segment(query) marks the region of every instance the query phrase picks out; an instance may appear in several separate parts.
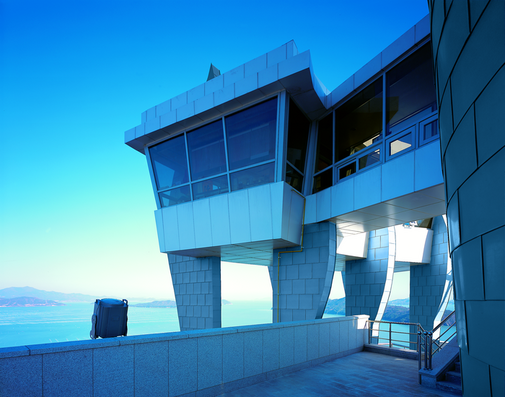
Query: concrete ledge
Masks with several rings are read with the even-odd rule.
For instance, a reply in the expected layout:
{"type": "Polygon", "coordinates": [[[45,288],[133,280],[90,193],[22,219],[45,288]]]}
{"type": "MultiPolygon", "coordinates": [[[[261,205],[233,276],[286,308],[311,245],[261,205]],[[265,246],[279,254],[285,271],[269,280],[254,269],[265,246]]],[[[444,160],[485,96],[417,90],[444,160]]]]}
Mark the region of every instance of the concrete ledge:
{"type": "Polygon", "coordinates": [[[367,336],[366,321],[369,317],[361,315],[317,320],[290,322],[137,336],[14,347],[0,349],[0,389],[9,397],[28,395],[46,395],[60,396],[96,394],[105,390],[112,391],[111,385],[121,385],[120,395],[131,395],[147,390],[153,395],[167,395],[174,396],[213,396],[237,389],[362,351],[367,336]]]}
{"type": "Polygon", "coordinates": [[[406,349],[395,348],[391,348],[384,346],[369,344],[364,344],[364,351],[393,356],[414,360],[418,360],[418,355],[417,351],[406,349]]]}

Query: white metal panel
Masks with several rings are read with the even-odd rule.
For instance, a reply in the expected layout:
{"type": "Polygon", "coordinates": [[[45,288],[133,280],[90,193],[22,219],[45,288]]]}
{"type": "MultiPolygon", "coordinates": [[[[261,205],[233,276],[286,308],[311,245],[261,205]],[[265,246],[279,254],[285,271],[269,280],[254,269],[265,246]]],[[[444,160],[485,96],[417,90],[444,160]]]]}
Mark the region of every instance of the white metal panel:
{"type": "Polygon", "coordinates": [[[331,216],[331,203],[332,199],[331,195],[332,189],[324,189],[316,195],[316,218],[318,222],[328,220],[331,216]]]}
{"type": "Polygon", "coordinates": [[[283,212],[282,210],[283,206],[283,202],[284,182],[279,182],[274,184],[270,184],[271,207],[272,219],[272,237],[275,239],[282,237],[282,224],[283,212]]]}
{"type": "Polygon", "coordinates": [[[193,214],[193,202],[181,204],[173,207],[175,207],[177,211],[178,226],[180,243],[180,249],[190,249],[195,247],[194,217],[193,214]]]}
{"type": "Polygon", "coordinates": [[[425,263],[430,263],[431,259],[431,254],[433,235],[433,230],[425,228],[415,227],[406,227],[400,225],[395,227],[397,248],[396,260],[402,262],[425,263]]]}
{"type": "Polygon", "coordinates": [[[440,144],[438,140],[415,150],[415,189],[416,191],[438,185],[443,183],[442,167],[441,165],[440,144]]]}
{"type": "Polygon", "coordinates": [[[408,194],[414,192],[414,152],[412,151],[393,160],[391,160],[382,165],[382,201],[384,201],[408,194]]]}
{"type": "Polygon", "coordinates": [[[212,244],[214,246],[219,246],[231,244],[230,223],[228,201],[228,194],[222,194],[224,195],[219,195],[209,198],[211,218],[212,244]]]}
{"type": "Polygon", "coordinates": [[[337,236],[337,248],[336,253],[340,255],[344,255],[349,256],[356,258],[367,258],[368,248],[369,234],[370,233],[366,232],[353,235],[345,236],[337,236]]]}
{"type": "Polygon", "coordinates": [[[271,209],[272,205],[269,185],[262,185],[247,190],[249,196],[251,235],[251,241],[257,241],[268,240],[272,239],[272,213],[271,209]]]}
{"type": "Polygon", "coordinates": [[[196,247],[208,247],[212,246],[212,233],[211,220],[210,207],[209,198],[193,201],[194,222],[195,238],[196,247]]]}
{"type": "Polygon", "coordinates": [[[304,198],[297,193],[293,190],[291,190],[291,196],[289,213],[288,217],[289,221],[289,225],[288,229],[287,240],[300,245],[301,235],[302,220],[303,214],[304,198]]]}
{"type": "Polygon", "coordinates": [[[165,247],[165,238],[163,222],[163,217],[162,212],[161,210],[157,210],[154,212],[156,225],[158,238],[159,242],[160,252],[166,252],[165,247]]]}
{"type": "Polygon", "coordinates": [[[251,241],[250,220],[249,212],[250,208],[247,190],[242,190],[228,194],[229,202],[230,224],[231,240],[232,244],[251,241]]]}
{"type": "Polygon", "coordinates": [[[163,224],[165,252],[167,252],[180,249],[179,232],[178,220],[177,211],[176,207],[166,207],[161,209],[162,217],[163,224]]]}
{"type": "Polygon", "coordinates": [[[281,238],[287,240],[288,240],[289,220],[289,216],[291,208],[291,186],[284,183],[283,185],[282,208],[282,231],[281,238]]]}
{"type": "Polygon", "coordinates": [[[354,177],[354,209],[356,210],[381,202],[381,167],[379,166],[359,174],[354,177]]]}

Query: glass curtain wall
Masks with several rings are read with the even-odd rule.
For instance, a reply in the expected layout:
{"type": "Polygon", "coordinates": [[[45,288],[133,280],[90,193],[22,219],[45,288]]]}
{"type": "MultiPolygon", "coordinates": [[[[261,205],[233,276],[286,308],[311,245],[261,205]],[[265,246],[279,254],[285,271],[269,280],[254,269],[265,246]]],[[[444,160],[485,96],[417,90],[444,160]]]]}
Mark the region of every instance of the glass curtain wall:
{"type": "Polygon", "coordinates": [[[273,182],[275,181],[275,160],[277,105],[277,97],[264,102],[168,140],[149,148],[152,169],[161,206],[165,207],[193,200],[273,182]]]}
{"type": "Polygon", "coordinates": [[[313,184],[313,193],[326,189],[338,181],[348,177],[368,167],[382,163],[390,157],[422,145],[438,137],[436,106],[436,93],[433,77],[433,64],[429,42],[380,76],[374,81],[318,122],[316,155],[313,184]]]}
{"type": "Polygon", "coordinates": [[[303,181],[305,170],[305,162],[310,122],[307,118],[290,98],[289,110],[288,129],[288,139],[286,159],[286,170],[285,181],[294,188],[300,192],[302,192],[303,186],[303,181]]]}

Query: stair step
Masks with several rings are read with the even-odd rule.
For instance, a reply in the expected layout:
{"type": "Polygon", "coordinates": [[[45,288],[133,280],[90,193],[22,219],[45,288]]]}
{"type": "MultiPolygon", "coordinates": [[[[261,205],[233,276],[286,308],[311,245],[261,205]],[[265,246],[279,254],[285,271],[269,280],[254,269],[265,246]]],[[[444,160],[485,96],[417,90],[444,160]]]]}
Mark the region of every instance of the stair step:
{"type": "Polygon", "coordinates": [[[445,375],[445,379],[447,382],[456,383],[460,385],[461,385],[461,374],[460,372],[452,371],[448,371],[445,375]]]}
{"type": "Polygon", "coordinates": [[[455,362],[455,372],[461,372],[461,365],[459,361],[455,362]]]}
{"type": "Polygon", "coordinates": [[[462,395],[462,388],[460,384],[457,384],[445,381],[439,381],[435,384],[437,389],[453,393],[453,394],[462,395]]]}

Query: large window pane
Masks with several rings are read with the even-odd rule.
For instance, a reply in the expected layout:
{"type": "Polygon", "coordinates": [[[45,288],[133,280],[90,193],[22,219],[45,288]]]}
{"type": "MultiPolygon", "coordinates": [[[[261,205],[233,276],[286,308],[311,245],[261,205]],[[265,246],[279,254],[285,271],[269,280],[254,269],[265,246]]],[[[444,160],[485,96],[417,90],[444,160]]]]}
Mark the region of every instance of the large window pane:
{"type": "Polygon", "coordinates": [[[255,186],[274,182],[274,177],[275,167],[274,163],[270,163],[248,169],[240,171],[230,174],[230,178],[232,191],[248,188],[255,186]]]}
{"type": "Polygon", "coordinates": [[[190,161],[191,178],[193,181],[221,173],[226,172],[226,166],[222,120],[217,121],[193,131],[187,133],[188,149],[190,161]]]}
{"type": "Polygon", "coordinates": [[[189,186],[187,185],[179,188],[174,189],[160,193],[159,196],[162,207],[166,207],[183,203],[191,200],[189,186]]]}
{"type": "Polygon", "coordinates": [[[380,149],[371,152],[360,158],[359,159],[359,168],[360,170],[372,165],[380,162],[380,149]]]}
{"type": "Polygon", "coordinates": [[[347,165],[340,168],[338,172],[339,178],[340,179],[342,179],[351,175],[355,173],[356,171],[356,162],[353,161],[353,162],[347,165]]]}
{"type": "Polygon", "coordinates": [[[188,182],[188,175],[185,144],[183,135],[181,135],[150,148],[149,151],[158,190],[183,184],[188,182]]]}
{"type": "Polygon", "coordinates": [[[333,114],[331,113],[321,120],[318,125],[318,129],[317,148],[316,155],[315,172],[321,171],[329,166],[333,163],[333,114]]]}
{"type": "Polygon", "coordinates": [[[339,161],[359,151],[381,139],[383,102],[382,93],[382,76],[337,109],[335,115],[335,134],[336,140],[335,145],[336,161],[339,161]]]}
{"type": "Polygon", "coordinates": [[[227,176],[223,174],[223,176],[215,178],[209,179],[199,182],[192,184],[193,192],[193,199],[196,200],[202,198],[229,192],[228,191],[228,185],[227,176]]]}
{"type": "Polygon", "coordinates": [[[412,147],[412,133],[403,136],[391,142],[390,141],[389,148],[390,152],[389,155],[391,156],[395,154],[410,148],[412,147]]]}
{"type": "Polygon", "coordinates": [[[288,135],[287,160],[299,170],[303,173],[304,171],[305,157],[308,137],[310,122],[291,99],[290,101],[289,112],[288,135]]]}
{"type": "Polygon", "coordinates": [[[288,164],[286,164],[286,175],[285,182],[300,192],[302,192],[303,182],[303,177],[301,174],[288,164]]]}
{"type": "Polygon", "coordinates": [[[321,173],[314,177],[313,194],[325,189],[331,187],[333,183],[332,172],[332,168],[330,168],[330,169],[321,173]]]}
{"type": "Polygon", "coordinates": [[[415,114],[424,111],[430,113],[436,109],[436,92],[433,77],[433,63],[430,46],[431,45],[427,44],[389,71],[386,76],[387,90],[386,89],[387,101],[387,118],[388,128],[415,114]]]}
{"type": "Polygon", "coordinates": [[[228,155],[230,170],[234,170],[264,161],[275,159],[276,118],[277,112],[277,98],[275,98],[225,118],[226,124],[228,155]]]}

